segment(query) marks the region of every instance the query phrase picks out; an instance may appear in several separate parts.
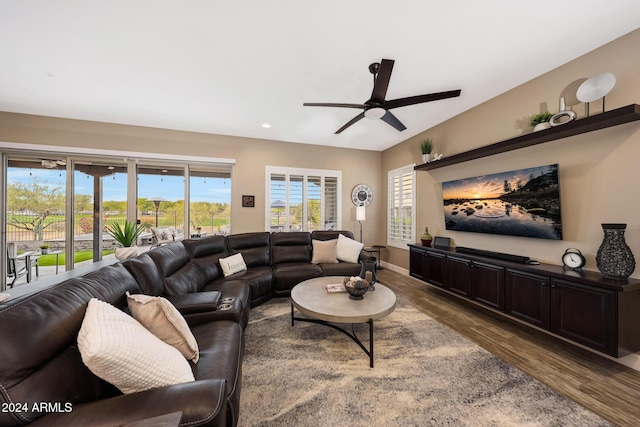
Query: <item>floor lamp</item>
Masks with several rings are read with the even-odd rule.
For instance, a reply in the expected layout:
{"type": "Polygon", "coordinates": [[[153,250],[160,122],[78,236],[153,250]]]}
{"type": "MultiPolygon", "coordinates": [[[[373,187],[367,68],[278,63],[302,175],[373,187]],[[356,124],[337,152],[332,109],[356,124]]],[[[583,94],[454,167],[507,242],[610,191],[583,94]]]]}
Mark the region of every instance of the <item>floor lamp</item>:
{"type": "Polygon", "coordinates": [[[363,242],[362,235],[362,225],[361,221],[364,221],[366,218],[366,214],[365,207],[363,206],[360,206],[356,207],[356,220],[359,222],[360,226],[360,240],[361,244],[363,242]]]}

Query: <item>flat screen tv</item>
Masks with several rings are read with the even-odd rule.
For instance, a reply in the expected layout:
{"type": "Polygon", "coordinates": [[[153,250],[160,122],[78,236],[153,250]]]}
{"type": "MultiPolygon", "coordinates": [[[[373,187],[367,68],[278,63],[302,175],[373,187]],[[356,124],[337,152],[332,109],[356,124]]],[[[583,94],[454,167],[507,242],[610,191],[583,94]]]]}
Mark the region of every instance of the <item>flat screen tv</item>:
{"type": "Polygon", "coordinates": [[[457,180],[442,183],[445,222],[446,230],[487,233],[505,235],[561,240],[562,234],[558,164],[542,166],[457,180]]]}

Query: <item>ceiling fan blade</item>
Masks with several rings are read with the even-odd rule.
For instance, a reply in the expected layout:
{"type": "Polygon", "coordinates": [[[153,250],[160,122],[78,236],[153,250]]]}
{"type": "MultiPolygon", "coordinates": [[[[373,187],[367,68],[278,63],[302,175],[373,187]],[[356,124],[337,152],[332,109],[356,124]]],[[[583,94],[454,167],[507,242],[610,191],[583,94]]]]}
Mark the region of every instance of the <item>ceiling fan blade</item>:
{"type": "Polygon", "coordinates": [[[371,100],[381,103],[384,103],[388,87],[390,80],[393,67],[395,60],[382,59],[375,81],[374,86],[371,97],[371,100]]]}
{"type": "Polygon", "coordinates": [[[339,134],[350,126],[357,122],[363,118],[365,117],[364,112],[361,113],[348,122],[343,126],[335,132],[335,134],[339,134]]]}
{"type": "Polygon", "coordinates": [[[385,103],[385,109],[391,109],[411,105],[433,101],[445,99],[460,96],[462,90],[455,90],[449,91],[428,94],[396,99],[394,100],[390,100],[385,103]]]}
{"type": "Polygon", "coordinates": [[[381,119],[399,131],[402,131],[406,129],[406,125],[405,127],[390,111],[387,111],[384,116],[381,117],[381,119]]]}
{"type": "Polygon", "coordinates": [[[303,106],[329,107],[333,107],[354,108],[358,108],[363,109],[367,106],[363,104],[336,103],[303,103],[303,106]]]}

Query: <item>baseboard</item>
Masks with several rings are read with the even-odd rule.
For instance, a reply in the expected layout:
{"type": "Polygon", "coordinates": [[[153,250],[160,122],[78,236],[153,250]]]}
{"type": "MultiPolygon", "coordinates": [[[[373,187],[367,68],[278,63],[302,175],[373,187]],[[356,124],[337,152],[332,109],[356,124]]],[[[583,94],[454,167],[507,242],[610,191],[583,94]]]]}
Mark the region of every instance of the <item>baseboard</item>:
{"type": "Polygon", "coordinates": [[[383,268],[391,270],[400,274],[402,274],[406,276],[409,276],[409,271],[410,270],[399,267],[399,266],[382,261],[380,264],[383,268]]]}

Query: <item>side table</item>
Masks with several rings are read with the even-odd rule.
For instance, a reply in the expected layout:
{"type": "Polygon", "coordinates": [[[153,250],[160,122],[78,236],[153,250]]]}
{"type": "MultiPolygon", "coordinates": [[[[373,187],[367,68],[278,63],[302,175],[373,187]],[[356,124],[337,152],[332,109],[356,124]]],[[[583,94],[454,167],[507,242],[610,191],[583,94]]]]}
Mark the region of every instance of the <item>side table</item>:
{"type": "Polygon", "coordinates": [[[385,268],[381,266],[380,262],[381,250],[386,248],[386,246],[384,245],[373,245],[370,247],[364,247],[363,250],[371,255],[376,254],[377,263],[376,268],[378,270],[382,270],[385,268]]]}
{"type": "Polygon", "coordinates": [[[56,265],[55,263],[56,269],[56,276],[59,272],[59,255],[63,253],[65,251],[61,250],[56,250],[54,251],[49,251],[47,254],[56,256],[56,265]]]}

